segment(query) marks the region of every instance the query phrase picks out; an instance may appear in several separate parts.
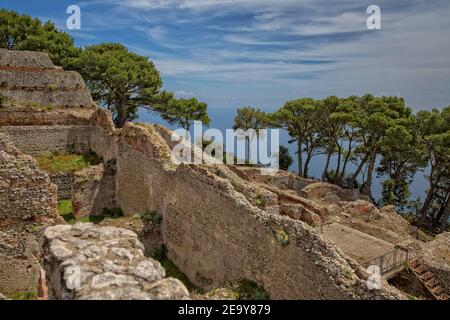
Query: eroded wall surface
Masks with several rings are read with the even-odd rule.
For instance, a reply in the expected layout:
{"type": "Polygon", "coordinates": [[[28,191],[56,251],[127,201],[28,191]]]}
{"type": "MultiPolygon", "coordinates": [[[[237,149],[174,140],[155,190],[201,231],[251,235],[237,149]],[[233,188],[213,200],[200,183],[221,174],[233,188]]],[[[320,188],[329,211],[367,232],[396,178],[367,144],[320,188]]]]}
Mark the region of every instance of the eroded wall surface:
{"type": "Polygon", "coordinates": [[[53,218],[57,216],[56,207],[57,200],[56,191],[56,187],[50,180],[49,175],[39,169],[35,160],[30,156],[23,153],[13,145],[7,136],[0,133],[0,230],[3,228],[9,228],[13,225],[21,225],[53,218]]]}
{"type": "Polygon", "coordinates": [[[20,292],[36,292],[40,275],[40,267],[39,262],[41,250],[37,238],[26,229],[33,228],[37,230],[39,226],[50,225],[63,222],[56,212],[56,204],[57,198],[55,185],[51,183],[49,176],[44,172],[38,169],[36,161],[30,156],[24,154],[11,143],[7,135],[0,133],[0,292],[6,294],[14,294],[20,292]]]}
{"type": "Polygon", "coordinates": [[[170,160],[170,149],[158,126],[128,124],[119,134],[102,126],[103,134],[117,141],[117,148],[93,147],[99,152],[104,151],[112,156],[117,155],[117,204],[130,216],[148,211],[155,211],[162,214],[162,237],[170,258],[190,279],[193,283],[205,289],[222,286],[228,283],[244,279],[254,281],[267,290],[273,299],[372,299],[401,298],[400,293],[387,287],[378,291],[369,291],[365,281],[357,274],[358,264],[347,257],[316,230],[302,222],[277,214],[276,196],[270,192],[243,180],[223,166],[174,165],[170,160]],[[280,233],[289,238],[287,242],[279,239],[280,233]]]}

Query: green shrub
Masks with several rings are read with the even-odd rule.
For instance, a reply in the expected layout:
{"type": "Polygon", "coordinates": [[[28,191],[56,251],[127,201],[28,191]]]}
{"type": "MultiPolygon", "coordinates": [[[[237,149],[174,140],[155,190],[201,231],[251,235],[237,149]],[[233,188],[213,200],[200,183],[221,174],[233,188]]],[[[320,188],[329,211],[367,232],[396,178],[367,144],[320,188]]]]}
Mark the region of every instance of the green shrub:
{"type": "Polygon", "coordinates": [[[289,236],[285,231],[281,230],[277,230],[275,234],[276,239],[278,243],[279,243],[283,246],[287,246],[289,243],[289,236]]]}
{"type": "Polygon", "coordinates": [[[116,218],[123,217],[123,210],[120,208],[103,208],[102,215],[106,218],[116,218]]]}
{"type": "Polygon", "coordinates": [[[236,284],[232,286],[232,290],[237,294],[238,300],[269,300],[270,296],[265,289],[257,285],[255,282],[243,279],[236,284]]]}
{"type": "Polygon", "coordinates": [[[57,89],[57,85],[53,83],[49,84],[48,87],[49,91],[56,91],[57,89]]]}
{"type": "Polygon", "coordinates": [[[73,209],[72,200],[70,199],[66,199],[62,200],[59,200],[57,206],[59,214],[61,215],[66,222],[70,223],[74,223],[76,222],[75,218],[73,214],[73,209]]]}
{"type": "Polygon", "coordinates": [[[32,101],[26,101],[25,103],[25,107],[30,108],[37,108],[41,106],[37,103],[32,101]]]}
{"type": "Polygon", "coordinates": [[[146,211],[146,213],[140,215],[140,218],[144,221],[148,222],[152,222],[156,224],[160,224],[162,220],[162,215],[159,213],[155,211],[146,211]]]}
{"type": "Polygon", "coordinates": [[[32,291],[28,291],[24,292],[20,292],[13,294],[9,295],[8,298],[12,300],[36,300],[37,298],[37,293],[32,291]]]}

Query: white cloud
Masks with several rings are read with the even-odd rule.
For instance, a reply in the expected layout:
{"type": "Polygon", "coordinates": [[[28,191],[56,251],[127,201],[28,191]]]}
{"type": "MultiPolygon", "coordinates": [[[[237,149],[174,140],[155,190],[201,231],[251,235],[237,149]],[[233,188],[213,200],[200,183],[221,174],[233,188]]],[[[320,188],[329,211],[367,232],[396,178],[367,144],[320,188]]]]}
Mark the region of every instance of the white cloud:
{"type": "MultiPolygon", "coordinates": [[[[337,0],[332,2],[323,0],[131,0],[119,3],[115,0],[120,9],[126,6],[137,22],[135,28],[154,41],[150,44],[133,44],[140,53],[149,55],[163,75],[188,82],[219,83],[226,97],[238,86],[244,88],[239,99],[247,95],[259,96],[263,99],[272,96],[301,95],[307,93],[312,96],[361,94],[366,92],[381,93],[402,93],[413,106],[421,107],[450,104],[450,66],[448,54],[450,50],[450,2],[441,0],[429,1],[411,0],[379,0],[382,11],[382,31],[366,31],[366,8],[361,2],[350,0],[337,0]],[[148,49],[154,43],[167,50],[148,49]],[[193,28],[189,32],[184,28],[193,28]],[[253,88],[265,88],[259,91],[253,88]]],[[[200,85],[191,89],[197,92],[205,91],[200,85]]]]}

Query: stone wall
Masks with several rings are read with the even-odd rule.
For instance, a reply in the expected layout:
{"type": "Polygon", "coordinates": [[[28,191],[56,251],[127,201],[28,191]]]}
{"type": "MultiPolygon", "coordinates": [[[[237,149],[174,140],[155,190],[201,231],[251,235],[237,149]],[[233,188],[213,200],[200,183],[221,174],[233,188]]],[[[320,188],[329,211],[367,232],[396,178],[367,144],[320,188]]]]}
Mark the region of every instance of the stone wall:
{"type": "Polygon", "coordinates": [[[26,292],[37,293],[38,285],[40,277],[40,272],[41,268],[38,259],[40,255],[40,248],[38,243],[33,236],[24,231],[7,230],[9,231],[0,231],[0,292],[7,295],[26,292]]]}
{"type": "Polygon", "coordinates": [[[115,173],[116,171],[115,164],[111,164],[105,168],[104,164],[99,164],[101,165],[94,166],[75,172],[71,195],[75,218],[94,216],[103,214],[104,209],[116,208],[116,184],[115,173]]]}
{"type": "MultiPolygon", "coordinates": [[[[17,69],[0,67],[0,88],[6,89],[17,90],[43,91],[68,90],[86,89],[84,81],[78,72],[61,70],[55,69],[52,73],[47,70],[37,71],[28,71],[21,69],[17,69]]],[[[85,90],[80,90],[81,93],[86,92],[85,90]]]]}
{"type": "Polygon", "coordinates": [[[8,135],[17,147],[27,154],[34,155],[38,155],[39,153],[51,151],[68,152],[80,154],[88,153],[90,149],[89,143],[92,126],[86,125],[62,125],[58,126],[12,126],[0,127],[0,130],[8,135]]]}
{"type": "Polygon", "coordinates": [[[0,132],[0,292],[7,294],[30,292],[37,293],[40,271],[39,259],[41,251],[38,239],[35,235],[28,231],[29,228],[38,230],[41,226],[64,222],[57,213],[56,206],[57,197],[55,185],[51,183],[49,176],[44,172],[38,169],[36,161],[30,156],[24,154],[12,144],[7,136],[0,132]]]}
{"type": "Polygon", "coordinates": [[[57,217],[56,206],[57,198],[56,191],[56,187],[50,180],[49,175],[39,169],[35,160],[30,156],[24,154],[11,143],[8,137],[0,133],[0,230],[9,228],[14,225],[21,225],[53,218],[57,217]]]}
{"type": "Polygon", "coordinates": [[[11,126],[38,126],[79,125],[90,125],[91,123],[90,118],[96,109],[94,108],[89,109],[73,108],[42,110],[38,108],[32,108],[16,104],[6,104],[0,108],[0,127],[11,126]]]}
{"type": "Polygon", "coordinates": [[[82,78],[77,72],[64,71],[63,69],[55,67],[46,53],[2,50],[0,52],[0,93],[9,100],[25,104],[31,104],[45,107],[49,106],[58,107],[85,107],[89,108],[93,106],[93,102],[82,78]]]}
{"type": "Polygon", "coordinates": [[[0,89],[0,93],[7,98],[31,107],[40,107],[44,108],[49,107],[84,107],[88,108],[92,107],[93,103],[88,94],[85,90],[63,91],[32,91],[4,89],[0,89]]]}
{"type": "Polygon", "coordinates": [[[136,234],[128,230],[112,227],[100,227],[89,224],[80,223],[72,226],[64,225],[48,228],[45,232],[46,241],[45,250],[46,254],[45,265],[48,281],[50,299],[101,300],[152,300],[189,299],[189,294],[186,288],[179,280],[171,278],[165,278],[165,271],[159,262],[144,256],[143,251],[143,246],[138,239],[136,234]]]}
{"type": "Polygon", "coordinates": [[[51,69],[55,68],[47,53],[40,52],[24,51],[16,51],[12,50],[0,49],[0,66],[17,67],[31,67],[38,68],[51,69]]]}
{"type": "Polygon", "coordinates": [[[254,281],[267,290],[273,299],[373,299],[400,298],[401,294],[387,286],[379,291],[371,291],[367,288],[362,271],[358,269],[358,264],[347,257],[317,231],[300,221],[296,221],[278,214],[273,193],[250,185],[236,176],[232,177],[224,166],[220,171],[216,166],[174,165],[170,160],[170,150],[158,127],[128,124],[117,136],[103,127],[104,133],[118,140],[118,150],[104,149],[111,155],[117,150],[117,204],[130,216],[148,211],[155,211],[162,214],[161,232],[163,241],[168,250],[168,256],[190,279],[193,283],[205,289],[216,287],[245,278],[254,281]],[[255,189],[260,191],[259,197],[255,197],[255,189]]]}
{"type": "Polygon", "coordinates": [[[58,200],[63,200],[70,199],[72,195],[72,186],[74,177],[73,173],[65,173],[63,172],[59,173],[49,173],[50,179],[57,187],[58,200]]]}

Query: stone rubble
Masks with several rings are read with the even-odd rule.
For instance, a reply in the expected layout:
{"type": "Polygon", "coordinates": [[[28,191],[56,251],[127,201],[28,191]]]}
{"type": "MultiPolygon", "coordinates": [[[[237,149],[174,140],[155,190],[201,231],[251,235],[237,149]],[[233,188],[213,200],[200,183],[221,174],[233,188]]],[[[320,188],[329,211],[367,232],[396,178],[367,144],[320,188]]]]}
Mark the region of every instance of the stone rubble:
{"type": "Polygon", "coordinates": [[[74,225],[60,225],[48,228],[45,232],[46,243],[45,248],[46,255],[45,260],[46,272],[49,279],[49,299],[103,300],[152,300],[189,299],[189,293],[185,286],[177,279],[165,278],[165,271],[159,262],[144,256],[144,247],[138,239],[136,234],[128,230],[112,227],[101,227],[86,223],[78,223],[74,225]]]}

